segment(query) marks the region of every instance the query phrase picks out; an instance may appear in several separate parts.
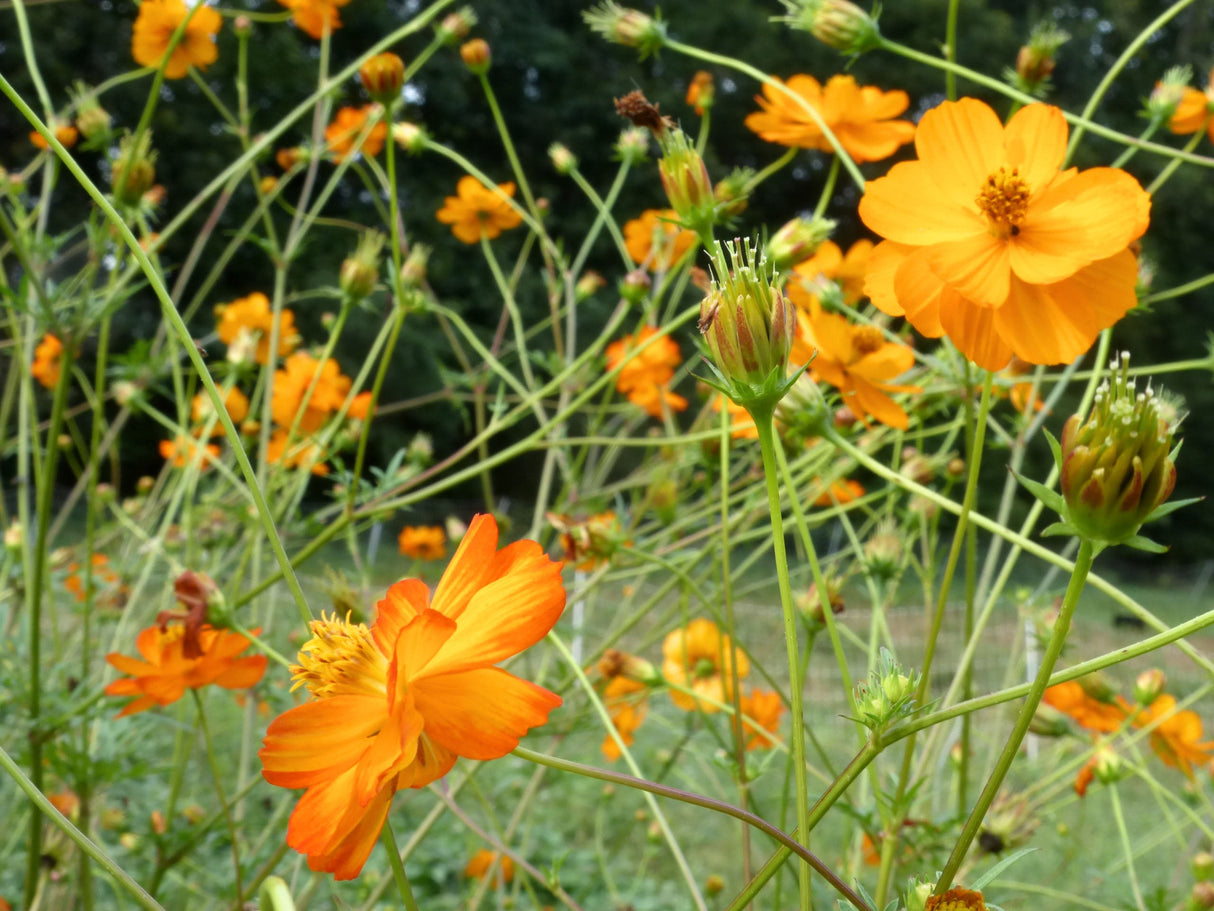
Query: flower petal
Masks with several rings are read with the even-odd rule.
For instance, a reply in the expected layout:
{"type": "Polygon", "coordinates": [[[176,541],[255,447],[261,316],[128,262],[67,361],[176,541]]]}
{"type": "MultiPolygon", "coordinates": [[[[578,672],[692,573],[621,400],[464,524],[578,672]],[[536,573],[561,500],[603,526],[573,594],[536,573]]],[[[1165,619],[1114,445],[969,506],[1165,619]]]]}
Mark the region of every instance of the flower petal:
{"type": "Polygon", "coordinates": [[[370,629],[380,653],[390,658],[395,649],[395,644],[401,630],[430,607],[430,590],[419,578],[402,579],[388,588],[384,598],[377,603],[377,615],[370,629]]]}
{"type": "Polygon", "coordinates": [[[946,292],[941,301],[940,310],[940,320],[944,331],[964,355],[978,365],[989,370],[998,370],[1007,365],[1012,355],[1012,348],[999,334],[996,328],[996,316],[1003,308],[994,309],[973,304],[953,292],[946,292]]]}
{"type": "Polygon", "coordinates": [[[1031,104],[1022,108],[1013,115],[1005,129],[1004,139],[1007,164],[1018,169],[1020,176],[1028,183],[1031,192],[1037,192],[1048,184],[1058,173],[1065,157],[1068,128],[1059,108],[1045,104],[1031,104]]]}
{"type": "Polygon", "coordinates": [[[364,808],[352,799],[352,783],[355,771],[351,770],[332,781],[309,789],[301,798],[292,814],[288,825],[287,842],[292,848],[308,855],[309,869],[333,873],[336,879],[352,879],[360,872],[382,829],[394,792],[392,787],[386,787],[364,808]]]}
{"type": "Polygon", "coordinates": [[[1009,260],[1009,243],[985,232],[962,240],[934,245],[926,249],[928,260],[934,273],[961,296],[979,306],[998,307],[1007,298],[1010,275],[1009,260]]]}
{"type": "MultiPolygon", "coordinates": [[[[868,183],[859,205],[859,215],[869,229],[890,240],[918,246],[958,240],[987,232],[986,222],[979,213],[971,198],[963,203],[943,195],[924,163],[912,161],[895,164],[886,176],[868,183]]],[[[970,197],[976,196],[979,184],[975,184],[970,197]]]]}
{"type": "Polygon", "coordinates": [[[491,578],[488,574],[497,546],[498,530],[494,517],[488,515],[478,515],[473,518],[460,544],[444,572],[431,601],[431,607],[452,619],[458,620],[472,597],[491,578]]]}
{"type": "Polygon", "coordinates": [[[1090,348],[1100,331],[1112,325],[1136,304],[1137,263],[1134,256],[1128,250],[1082,269],[1065,281],[1050,285],[1031,285],[1014,278],[1008,301],[997,311],[996,322],[997,331],[1012,347],[1018,357],[1033,364],[1055,364],[1068,363],[1090,348]]]}
{"type": "Polygon", "coordinates": [[[310,787],[321,784],[354,767],[371,744],[371,739],[387,723],[386,700],[372,696],[342,695],[305,703],[289,710],[273,721],[267,730],[259,756],[263,765],[263,777],[271,784],[289,788],[310,787]]]}
{"type": "Polygon", "coordinates": [[[563,700],[541,687],[520,679],[499,668],[483,668],[425,678],[412,686],[418,708],[425,718],[425,735],[459,756],[482,760],[497,758],[513,750],[529,729],[545,723],[550,711],[560,705],[563,700]]]}
{"type": "Polygon", "coordinates": [[[922,250],[905,257],[895,271],[893,285],[896,296],[911,324],[924,336],[935,338],[941,336],[945,331],[941,322],[941,307],[943,301],[958,298],[957,294],[946,286],[931,268],[927,251],[922,250]]]}
{"type": "Polygon", "coordinates": [[[922,194],[934,199],[936,208],[949,203],[977,211],[974,200],[987,178],[1004,163],[1004,129],[994,111],[987,104],[972,98],[964,98],[956,102],[944,102],[923,115],[916,132],[915,145],[925,173],[934,186],[924,186],[922,194]]]}

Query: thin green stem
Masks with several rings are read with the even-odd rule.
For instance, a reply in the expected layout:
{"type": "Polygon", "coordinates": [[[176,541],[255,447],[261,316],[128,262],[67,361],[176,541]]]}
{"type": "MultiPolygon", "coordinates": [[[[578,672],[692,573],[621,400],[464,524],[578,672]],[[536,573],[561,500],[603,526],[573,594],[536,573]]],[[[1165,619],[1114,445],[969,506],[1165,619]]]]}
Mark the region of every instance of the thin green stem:
{"type": "Polygon", "coordinates": [[[1126,867],[1135,904],[1140,911],[1146,911],[1142,893],[1138,878],[1134,861],[1134,848],[1127,829],[1120,800],[1117,784],[1113,782],[1108,786],[1114,819],[1116,823],[1124,854],[1126,867]]]}
{"type": "Polygon", "coordinates": [[[833,156],[826,179],[813,215],[814,219],[819,219],[823,217],[833,195],[840,167],[840,160],[838,156],[833,156]]]}
{"type": "Polygon", "coordinates": [[[239,832],[232,815],[223,784],[224,774],[217,757],[199,690],[191,687],[197,712],[198,723],[203,735],[204,742],[217,796],[224,819],[228,829],[233,866],[233,877],[238,901],[243,901],[244,892],[243,888],[239,847],[239,832]]]}
{"type": "Polygon", "coordinates": [[[1073,615],[1095,556],[1095,548],[1090,541],[1082,539],[1072,575],[1047,648],[1035,679],[996,764],[964,826],[945,865],[935,889],[937,895],[949,888],[1000,787],[1019,751],[1020,746],[1050,680],[1050,676],[1065,643],[1073,615]]]}
{"type": "MultiPolygon", "coordinates": [[[[944,49],[946,60],[951,64],[955,63],[956,59],[957,27],[959,0],[950,0],[947,15],[945,45],[944,49]]],[[[955,101],[957,97],[956,80],[956,73],[950,69],[945,72],[946,88],[946,96],[948,100],[955,101]]]]}
{"type": "Polygon", "coordinates": [[[397,845],[391,823],[390,817],[385,822],[382,832],[383,843],[389,854],[389,858],[397,888],[406,911],[420,911],[412,891],[397,845]]]}
{"type": "MultiPolygon", "coordinates": [[[[765,408],[755,408],[751,412],[759,437],[772,529],[772,541],[783,616],[784,634],[790,678],[790,709],[792,724],[792,756],[796,797],[796,813],[798,830],[802,838],[807,838],[811,830],[809,822],[809,800],[806,764],[802,688],[798,671],[800,666],[798,621],[789,579],[779,482],[779,472],[776,458],[773,414],[770,406],[765,408]]],[[[804,858],[798,866],[800,908],[807,909],[811,902],[810,865],[804,858]]]]}

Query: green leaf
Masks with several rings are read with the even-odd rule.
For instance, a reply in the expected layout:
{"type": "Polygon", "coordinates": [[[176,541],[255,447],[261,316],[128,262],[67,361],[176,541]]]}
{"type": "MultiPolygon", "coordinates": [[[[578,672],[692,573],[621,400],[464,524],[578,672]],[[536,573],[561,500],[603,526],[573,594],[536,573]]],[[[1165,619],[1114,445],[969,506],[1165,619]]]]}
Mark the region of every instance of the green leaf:
{"type": "Polygon", "coordinates": [[[1006,857],[971,883],[968,888],[978,891],[982,891],[984,887],[993,881],[1006,869],[1023,857],[1038,850],[1037,848],[1023,848],[1006,857]]]}
{"type": "Polygon", "coordinates": [[[1078,530],[1063,521],[1058,523],[1054,523],[1042,530],[1039,534],[1043,537],[1056,536],[1078,536],[1078,530]]]}
{"type": "Polygon", "coordinates": [[[1052,452],[1056,466],[1061,470],[1062,464],[1062,454],[1059,441],[1046,429],[1042,428],[1042,432],[1046,438],[1052,452]]]}
{"type": "Polygon", "coordinates": [[[1059,514],[1064,516],[1066,512],[1065,502],[1059,493],[1048,488],[1043,484],[1012,471],[1015,479],[1046,506],[1059,514]]]}
{"type": "Polygon", "coordinates": [[[1153,541],[1141,535],[1136,535],[1121,543],[1127,546],[1136,549],[1152,553],[1160,554],[1168,552],[1170,548],[1153,541]]]}
{"type": "Polygon", "coordinates": [[[1204,497],[1195,497],[1177,501],[1169,501],[1164,503],[1159,506],[1148,515],[1144,522],[1150,522],[1163,517],[1177,510],[1186,506],[1201,502],[1206,498],[1204,497]]]}

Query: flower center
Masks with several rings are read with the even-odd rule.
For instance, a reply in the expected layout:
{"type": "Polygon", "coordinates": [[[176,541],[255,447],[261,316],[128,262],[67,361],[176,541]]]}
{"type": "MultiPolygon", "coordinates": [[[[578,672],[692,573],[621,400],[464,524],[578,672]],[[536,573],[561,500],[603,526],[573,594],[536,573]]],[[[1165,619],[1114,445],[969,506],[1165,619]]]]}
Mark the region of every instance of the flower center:
{"type": "Polygon", "coordinates": [[[304,685],[315,698],[322,698],[338,695],[382,695],[386,693],[388,662],[379,650],[369,628],[363,624],[352,624],[348,620],[323,616],[310,624],[313,637],[301,647],[299,656],[300,664],[291,668],[294,683],[292,690],[304,685]]]}
{"type": "Polygon", "coordinates": [[[1017,168],[1001,167],[986,179],[975,200],[976,205],[990,221],[992,233],[1005,238],[1019,233],[1019,226],[1023,221],[1027,212],[1030,192],[1027,182],[1020,176],[1017,168]]]}
{"type": "Polygon", "coordinates": [[[879,351],[886,342],[881,331],[874,326],[861,326],[855,328],[852,337],[852,346],[858,358],[879,351]]]}
{"type": "Polygon", "coordinates": [[[693,669],[693,676],[698,679],[711,678],[717,674],[717,667],[715,662],[707,658],[702,658],[697,660],[693,669]]]}

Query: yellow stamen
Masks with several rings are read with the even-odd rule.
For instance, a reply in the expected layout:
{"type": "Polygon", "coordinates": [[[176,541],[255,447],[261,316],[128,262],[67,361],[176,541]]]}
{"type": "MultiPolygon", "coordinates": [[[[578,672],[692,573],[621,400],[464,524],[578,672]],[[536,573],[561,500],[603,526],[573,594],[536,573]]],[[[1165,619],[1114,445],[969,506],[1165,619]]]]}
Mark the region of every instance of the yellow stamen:
{"type": "Polygon", "coordinates": [[[1019,226],[1026,216],[1030,194],[1028,183],[1020,176],[1017,168],[1000,167],[997,171],[989,175],[974,202],[991,223],[991,233],[1004,238],[1019,234],[1019,226]]]}
{"type": "Polygon", "coordinates": [[[377,647],[369,627],[323,615],[321,619],[311,622],[313,637],[300,648],[299,664],[291,668],[294,682],[292,690],[304,685],[315,698],[322,698],[337,695],[382,695],[386,693],[388,663],[377,647]]]}

